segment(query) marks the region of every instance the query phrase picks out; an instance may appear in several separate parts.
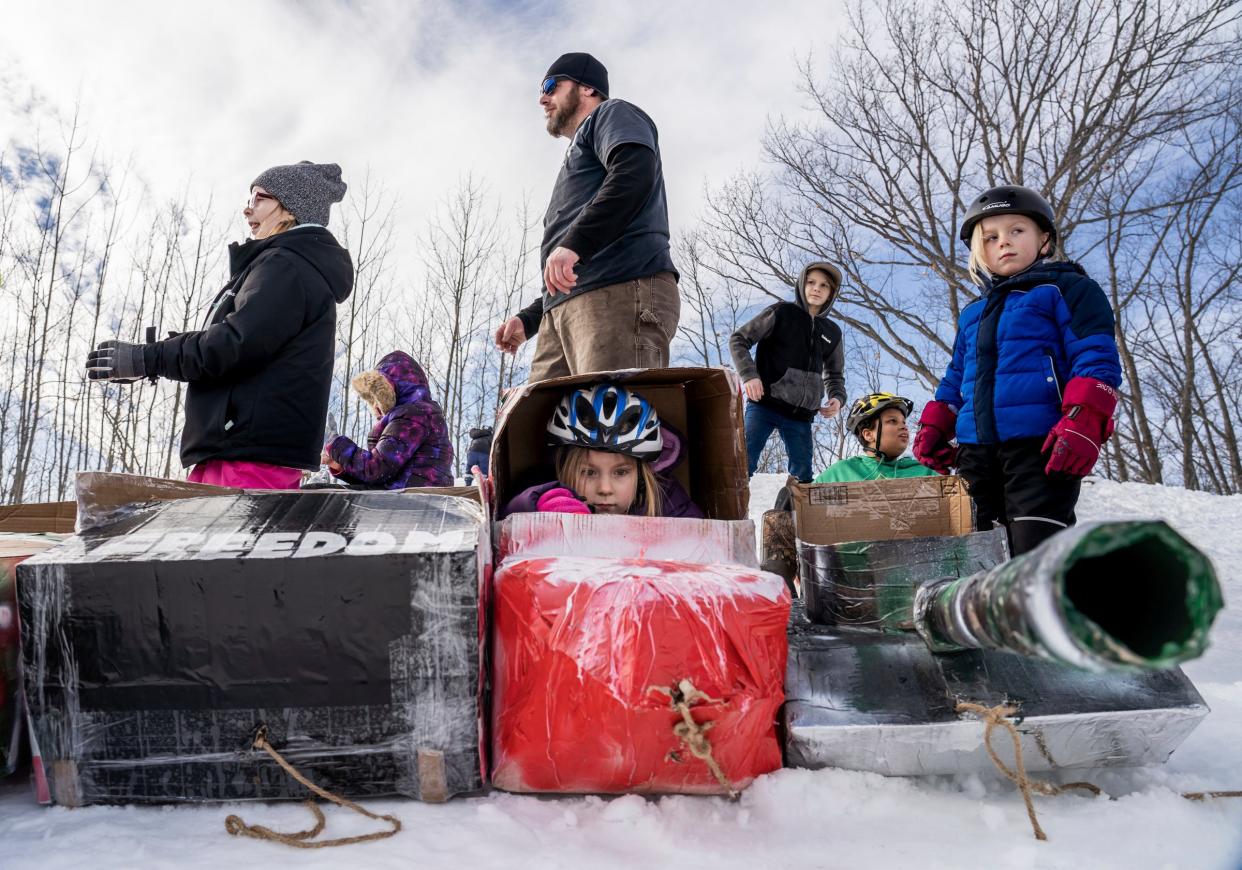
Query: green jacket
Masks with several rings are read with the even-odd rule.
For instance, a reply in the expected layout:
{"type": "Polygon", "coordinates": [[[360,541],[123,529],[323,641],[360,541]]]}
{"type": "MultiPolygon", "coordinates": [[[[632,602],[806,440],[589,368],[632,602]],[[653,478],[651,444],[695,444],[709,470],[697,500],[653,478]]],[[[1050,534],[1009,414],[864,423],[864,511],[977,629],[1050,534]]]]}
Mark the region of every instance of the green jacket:
{"type": "Polygon", "coordinates": [[[837,483],[926,476],[936,476],[936,472],[908,456],[903,456],[891,461],[881,461],[872,455],[859,455],[838,461],[814,478],[814,483],[837,483]]]}

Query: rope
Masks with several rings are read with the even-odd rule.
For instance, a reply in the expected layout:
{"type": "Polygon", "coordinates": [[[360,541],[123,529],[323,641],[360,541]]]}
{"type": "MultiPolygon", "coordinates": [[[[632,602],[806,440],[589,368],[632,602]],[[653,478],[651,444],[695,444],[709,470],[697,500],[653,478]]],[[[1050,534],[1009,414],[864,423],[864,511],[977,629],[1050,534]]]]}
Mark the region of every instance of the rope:
{"type": "Polygon", "coordinates": [[[715,778],[726,791],[731,800],[737,800],[739,795],[713,756],[711,744],[706,734],[714,725],[713,721],[697,723],[690,712],[690,705],[700,700],[710,703],[720,703],[694,687],[690,679],[683,679],[677,685],[670,687],[655,686],[649,687],[648,691],[657,691],[669,697],[671,707],[681,715],[682,721],[673,725],[673,732],[695,757],[704,761],[715,778]]]}
{"type": "Polygon", "coordinates": [[[957,712],[973,713],[985,723],[985,748],[992,761],[999,771],[1018,786],[1022,795],[1035,838],[1046,842],[1047,837],[1038,821],[1031,796],[1032,791],[1045,796],[1055,796],[1071,789],[1082,789],[1098,796],[1103,793],[1099,787],[1089,782],[1079,781],[1058,785],[1031,779],[1026,773],[1020,738],[1016,728],[1007,717],[1018,713],[1018,708],[1001,704],[993,707],[967,702],[959,702],[956,707],[957,712]],[[999,724],[1008,731],[1012,741],[1015,757],[1015,769],[1011,769],[997,754],[992,744],[992,733],[999,724]]]}
{"type": "Polygon", "coordinates": [[[249,825],[236,815],[229,815],[225,820],[225,828],[230,835],[251,837],[256,839],[277,841],[289,846],[300,848],[322,848],[346,845],[388,838],[399,832],[402,826],[399,819],[391,815],[378,815],[347,799],[336,795],[314,784],[301,774],[266,741],[266,726],[260,726],[253,742],[253,747],[264,750],[293,778],[318,796],[371,819],[389,822],[391,830],[373,832],[369,834],[311,842],[312,838],[324,830],[326,821],[322,811],[314,801],[308,800],[304,803],[316,818],[316,824],[308,830],[286,833],[277,832],[260,825],[249,825]]]}
{"type": "Polygon", "coordinates": [[[1183,798],[1194,801],[1203,801],[1209,798],[1233,798],[1242,797],[1242,791],[1213,791],[1180,793],[1183,798]]]}

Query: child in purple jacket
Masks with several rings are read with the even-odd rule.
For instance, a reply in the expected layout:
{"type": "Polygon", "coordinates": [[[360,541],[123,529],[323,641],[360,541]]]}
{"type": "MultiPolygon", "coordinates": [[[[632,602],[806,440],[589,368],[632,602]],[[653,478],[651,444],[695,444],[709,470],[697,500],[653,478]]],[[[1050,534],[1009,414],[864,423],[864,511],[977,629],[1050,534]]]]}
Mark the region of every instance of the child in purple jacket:
{"type": "Polygon", "coordinates": [[[557,479],[529,488],[508,501],[499,517],[521,512],[603,513],[608,514],[703,518],[703,513],[675,479],[664,474],[681,459],[681,439],[668,427],[662,426],[656,410],[643,397],[619,385],[605,383],[575,390],[563,397],[547,425],[549,443],[557,448],[556,463],[557,479]]]}
{"type": "Polygon", "coordinates": [[[381,359],[374,370],[361,373],[350,384],[372,409],[378,419],[367,439],[368,450],[362,449],[346,436],[338,436],[326,445],[324,451],[331,472],[346,482],[388,489],[452,485],[453,451],[442,409],[430,396],[426,374],[418,363],[405,352],[394,351],[381,359]]]}

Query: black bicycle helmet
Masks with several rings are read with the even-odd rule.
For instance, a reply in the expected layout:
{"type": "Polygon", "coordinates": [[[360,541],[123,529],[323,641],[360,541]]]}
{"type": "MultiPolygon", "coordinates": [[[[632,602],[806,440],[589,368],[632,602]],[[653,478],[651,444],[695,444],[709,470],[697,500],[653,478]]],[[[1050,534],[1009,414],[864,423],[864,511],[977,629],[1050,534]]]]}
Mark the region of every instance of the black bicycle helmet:
{"type": "Polygon", "coordinates": [[[969,246],[974,227],[981,220],[992,215],[1018,214],[1030,217],[1046,232],[1050,233],[1050,244],[1055,247],[1058,236],[1054,221],[1054,214],[1049,203],[1041,194],[1029,188],[1013,185],[1006,185],[989,189],[972,201],[960,229],[959,238],[969,246]]]}

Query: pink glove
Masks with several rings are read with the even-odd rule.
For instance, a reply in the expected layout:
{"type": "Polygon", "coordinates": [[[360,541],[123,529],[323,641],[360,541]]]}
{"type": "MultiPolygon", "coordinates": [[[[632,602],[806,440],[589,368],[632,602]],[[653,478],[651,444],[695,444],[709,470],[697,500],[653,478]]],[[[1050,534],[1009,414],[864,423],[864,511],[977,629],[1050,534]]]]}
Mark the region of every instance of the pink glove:
{"type": "Polygon", "coordinates": [[[540,496],[537,502],[537,509],[541,512],[553,512],[577,514],[589,514],[591,509],[570,490],[562,487],[552,489],[540,496]]]}
{"type": "Polygon", "coordinates": [[[950,444],[955,435],[957,413],[946,403],[939,401],[931,401],[924,406],[919,421],[919,429],[915,437],[912,450],[915,457],[919,462],[941,474],[949,474],[957,461],[957,448],[950,444]]]}
{"type": "Polygon", "coordinates": [[[1049,433],[1042,447],[1044,453],[1052,451],[1044,472],[1049,475],[1060,474],[1076,477],[1083,477],[1090,473],[1098,459],[1101,447],[1115,430],[1112,418],[1119,397],[1113,388],[1101,381],[1088,377],[1075,377],[1067,383],[1062,402],[1063,417],[1049,433]]]}

